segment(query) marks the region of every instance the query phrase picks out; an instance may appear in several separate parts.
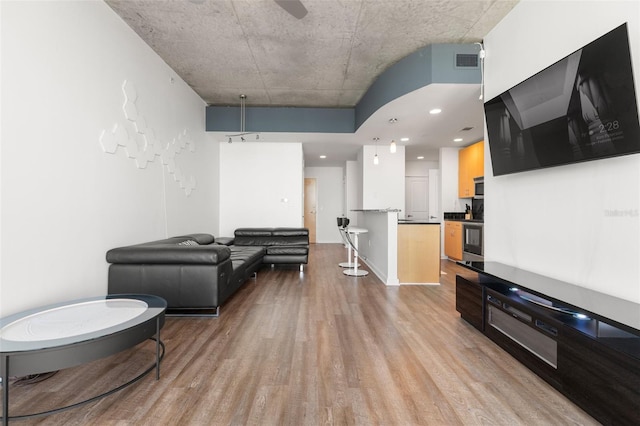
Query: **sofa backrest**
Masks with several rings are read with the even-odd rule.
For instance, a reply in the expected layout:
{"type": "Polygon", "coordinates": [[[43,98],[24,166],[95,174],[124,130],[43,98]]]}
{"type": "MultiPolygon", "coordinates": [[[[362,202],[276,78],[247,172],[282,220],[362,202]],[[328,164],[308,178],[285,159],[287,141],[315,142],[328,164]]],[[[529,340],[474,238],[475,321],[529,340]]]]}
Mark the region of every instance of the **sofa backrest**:
{"type": "Polygon", "coordinates": [[[240,246],[273,246],[294,245],[307,246],[309,243],[309,232],[307,228],[237,228],[234,233],[235,239],[234,244],[240,246]]]}

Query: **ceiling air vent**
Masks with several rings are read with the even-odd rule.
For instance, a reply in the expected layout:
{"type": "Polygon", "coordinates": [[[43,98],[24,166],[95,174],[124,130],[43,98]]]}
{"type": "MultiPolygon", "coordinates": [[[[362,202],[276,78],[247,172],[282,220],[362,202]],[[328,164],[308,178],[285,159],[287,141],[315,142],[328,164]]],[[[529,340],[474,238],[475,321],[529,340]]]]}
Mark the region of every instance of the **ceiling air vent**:
{"type": "Polygon", "coordinates": [[[478,68],[479,64],[478,55],[476,54],[456,54],[455,59],[455,68],[478,68]]]}
{"type": "Polygon", "coordinates": [[[473,127],[465,127],[460,130],[462,131],[469,131],[473,129],[473,127]]]}

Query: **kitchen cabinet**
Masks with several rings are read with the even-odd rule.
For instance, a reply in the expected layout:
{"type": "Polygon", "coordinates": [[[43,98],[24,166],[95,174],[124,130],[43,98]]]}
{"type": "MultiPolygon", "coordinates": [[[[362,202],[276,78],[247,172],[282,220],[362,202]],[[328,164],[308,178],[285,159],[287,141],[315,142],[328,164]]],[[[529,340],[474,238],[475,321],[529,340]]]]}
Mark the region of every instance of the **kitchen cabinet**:
{"type": "Polygon", "coordinates": [[[459,152],[458,187],[459,195],[458,193],[459,198],[470,198],[475,195],[474,178],[484,176],[484,142],[480,141],[458,151],[459,152]]]}
{"type": "Polygon", "coordinates": [[[463,245],[462,222],[456,221],[445,221],[445,255],[450,258],[456,260],[462,260],[463,245]]]}
{"type": "Polygon", "coordinates": [[[401,283],[428,283],[432,284],[439,283],[440,277],[440,258],[441,248],[440,243],[441,239],[440,232],[441,227],[439,223],[432,223],[406,222],[398,225],[398,278],[401,283]]]}

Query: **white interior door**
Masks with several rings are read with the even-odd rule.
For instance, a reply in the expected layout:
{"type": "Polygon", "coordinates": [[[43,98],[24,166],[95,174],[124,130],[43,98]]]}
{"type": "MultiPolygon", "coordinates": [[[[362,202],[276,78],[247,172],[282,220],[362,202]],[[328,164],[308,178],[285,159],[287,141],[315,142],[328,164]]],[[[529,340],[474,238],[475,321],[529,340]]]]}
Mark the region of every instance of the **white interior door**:
{"type": "Polygon", "coordinates": [[[405,218],[413,220],[428,220],[429,212],[429,200],[428,196],[429,180],[427,176],[421,176],[417,177],[405,177],[405,218]]]}
{"type": "Polygon", "coordinates": [[[429,220],[436,220],[440,218],[440,210],[439,201],[440,197],[439,192],[440,192],[439,187],[440,187],[439,180],[439,170],[435,169],[430,169],[428,173],[429,173],[428,191],[428,210],[429,220]]]}

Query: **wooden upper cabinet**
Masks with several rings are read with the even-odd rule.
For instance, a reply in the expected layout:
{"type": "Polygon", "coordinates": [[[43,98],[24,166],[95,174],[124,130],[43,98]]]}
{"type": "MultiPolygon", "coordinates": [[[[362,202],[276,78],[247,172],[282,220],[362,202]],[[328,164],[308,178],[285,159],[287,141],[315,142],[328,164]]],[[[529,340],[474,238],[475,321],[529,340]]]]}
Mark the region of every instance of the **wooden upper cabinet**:
{"type": "Polygon", "coordinates": [[[459,198],[469,198],[474,196],[474,178],[484,176],[484,141],[479,141],[459,151],[459,198]]]}

